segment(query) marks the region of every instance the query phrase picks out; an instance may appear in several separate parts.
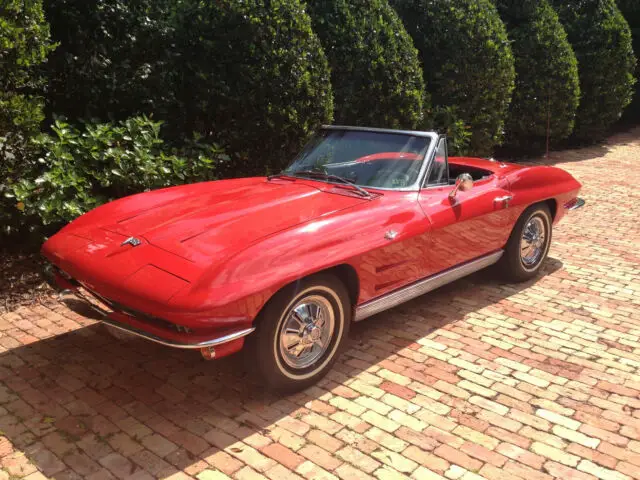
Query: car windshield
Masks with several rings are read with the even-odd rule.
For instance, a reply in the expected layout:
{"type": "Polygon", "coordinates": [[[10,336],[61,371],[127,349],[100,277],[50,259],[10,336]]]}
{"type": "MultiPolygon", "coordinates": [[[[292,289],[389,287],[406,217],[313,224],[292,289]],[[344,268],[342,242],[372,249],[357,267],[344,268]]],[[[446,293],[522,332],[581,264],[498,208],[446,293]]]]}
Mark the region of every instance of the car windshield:
{"type": "Polygon", "coordinates": [[[427,151],[431,141],[429,137],[400,133],[374,132],[370,131],[325,129],[316,135],[283,173],[288,175],[307,176],[332,182],[338,177],[360,187],[395,189],[407,188],[416,184],[427,151]]]}

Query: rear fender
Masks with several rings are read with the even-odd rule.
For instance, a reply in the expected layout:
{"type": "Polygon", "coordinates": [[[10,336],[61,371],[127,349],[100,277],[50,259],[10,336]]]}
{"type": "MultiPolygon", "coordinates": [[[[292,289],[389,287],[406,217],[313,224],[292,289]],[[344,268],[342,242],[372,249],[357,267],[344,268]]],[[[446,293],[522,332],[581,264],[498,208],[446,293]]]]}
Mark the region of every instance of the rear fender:
{"type": "Polygon", "coordinates": [[[554,213],[554,224],[560,221],[565,213],[564,205],[577,197],[581,184],[569,173],[559,168],[551,166],[532,166],[510,172],[507,177],[513,197],[510,203],[511,207],[520,212],[530,205],[550,200],[554,200],[557,207],[554,213]]]}

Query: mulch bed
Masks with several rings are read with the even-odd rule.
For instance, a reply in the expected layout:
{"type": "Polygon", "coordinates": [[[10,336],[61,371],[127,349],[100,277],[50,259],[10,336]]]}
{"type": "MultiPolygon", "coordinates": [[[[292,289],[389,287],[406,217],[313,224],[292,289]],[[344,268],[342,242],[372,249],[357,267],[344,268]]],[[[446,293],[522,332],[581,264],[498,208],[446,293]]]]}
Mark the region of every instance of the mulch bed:
{"type": "Polygon", "coordinates": [[[39,303],[48,303],[54,301],[52,296],[54,291],[44,280],[41,273],[44,263],[42,257],[37,253],[27,253],[7,251],[2,250],[0,254],[0,315],[14,310],[20,305],[31,305],[39,303]]]}

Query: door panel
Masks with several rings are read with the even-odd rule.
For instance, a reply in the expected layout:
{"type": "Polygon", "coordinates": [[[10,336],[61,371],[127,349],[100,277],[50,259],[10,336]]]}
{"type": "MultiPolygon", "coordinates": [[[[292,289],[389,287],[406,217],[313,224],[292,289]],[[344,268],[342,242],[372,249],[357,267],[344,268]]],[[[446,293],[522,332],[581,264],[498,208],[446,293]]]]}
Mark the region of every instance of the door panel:
{"type": "Polygon", "coordinates": [[[365,302],[420,279],[424,272],[424,260],[428,251],[430,223],[418,203],[418,196],[416,192],[386,192],[383,198],[378,199],[376,208],[368,208],[365,225],[358,231],[371,247],[354,262],[358,267],[361,288],[360,303],[365,302]]]}
{"type": "Polygon", "coordinates": [[[453,190],[452,186],[433,187],[424,189],[420,192],[419,203],[432,226],[424,276],[430,275],[468,261],[504,247],[510,232],[509,226],[511,222],[508,206],[508,200],[499,200],[505,197],[510,197],[510,192],[492,175],[491,177],[474,183],[473,189],[466,192],[460,192],[451,200],[448,194],[453,190]]]}

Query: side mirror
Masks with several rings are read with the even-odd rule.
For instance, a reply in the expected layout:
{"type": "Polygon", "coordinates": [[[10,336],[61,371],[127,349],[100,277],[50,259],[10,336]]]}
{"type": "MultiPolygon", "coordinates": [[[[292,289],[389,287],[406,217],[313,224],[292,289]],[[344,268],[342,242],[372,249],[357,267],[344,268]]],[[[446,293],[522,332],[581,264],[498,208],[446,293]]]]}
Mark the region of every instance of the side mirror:
{"type": "Polygon", "coordinates": [[[456,179],[455,186],[449,195],[449,198],[452,199],[456,196],[458,191],[469,191],[473,186],[473,180],[472,176],[468,173],[461,173],[456,179]]]}

